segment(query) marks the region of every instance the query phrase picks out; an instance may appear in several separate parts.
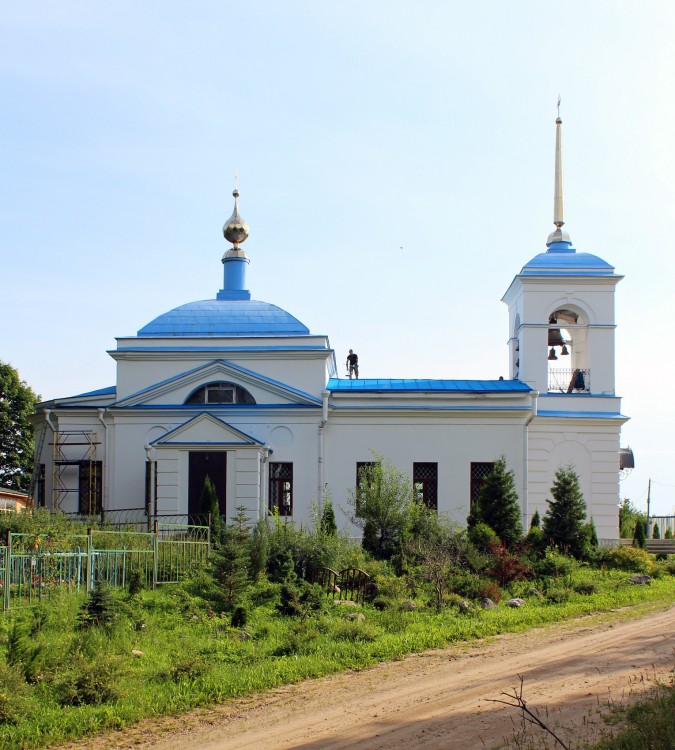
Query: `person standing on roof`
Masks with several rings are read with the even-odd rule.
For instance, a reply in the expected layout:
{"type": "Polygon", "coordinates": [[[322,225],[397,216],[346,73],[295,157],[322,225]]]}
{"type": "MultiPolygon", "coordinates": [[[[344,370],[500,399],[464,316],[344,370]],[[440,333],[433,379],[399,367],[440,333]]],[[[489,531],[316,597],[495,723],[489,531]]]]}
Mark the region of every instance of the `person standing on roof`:
{"type": "Polygon", "coordinates": [[[351,348],[347,357],[346,364],[349,378],[352,379],[353,374],[357,380],[359,376],[358,355],[354,353],[351,348]]]}

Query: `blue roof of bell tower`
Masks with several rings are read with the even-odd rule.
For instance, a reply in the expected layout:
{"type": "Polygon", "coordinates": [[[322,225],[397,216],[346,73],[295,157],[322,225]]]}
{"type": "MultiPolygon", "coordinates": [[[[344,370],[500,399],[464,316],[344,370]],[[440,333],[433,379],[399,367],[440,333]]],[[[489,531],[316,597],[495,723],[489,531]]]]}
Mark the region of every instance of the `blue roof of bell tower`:
{"type": "Polygon", "coordinates": [[[613,274],[614,270],[612,265],[595,255],[582,252],[578,253],[569,242],[560,241],[549,244],[548,250],[535,256],[522,268],[521,275],[573,275],[604,276],[613,274]]]}

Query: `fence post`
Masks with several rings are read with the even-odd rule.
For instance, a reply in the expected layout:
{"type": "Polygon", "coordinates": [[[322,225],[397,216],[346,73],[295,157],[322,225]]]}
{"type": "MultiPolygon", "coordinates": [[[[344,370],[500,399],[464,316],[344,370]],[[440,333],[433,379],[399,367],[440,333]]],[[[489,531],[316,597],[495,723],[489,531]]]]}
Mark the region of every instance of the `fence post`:
{"type": "Polygon", "coordinates": [[[154,521],[153,536],[153,590],[155,590],[157,585],[158,577],[158,555],[159,549],[158,526],[158,521],[156,517],[154,521]]]}
{"type": "Polygon", "coordinates": [[[87,528],[87,563],[86,586],[86,591],[88,595],[93,587],[93,535],[92,528],[87,528]]]}
{"type": "Polygon", "coordinates": [[[4,575],[4,602],[3,604],[5,612],[9,610],[10,602],[11,564],[11,530],[7,529],[6,544],[5,566],[4,575]]]}

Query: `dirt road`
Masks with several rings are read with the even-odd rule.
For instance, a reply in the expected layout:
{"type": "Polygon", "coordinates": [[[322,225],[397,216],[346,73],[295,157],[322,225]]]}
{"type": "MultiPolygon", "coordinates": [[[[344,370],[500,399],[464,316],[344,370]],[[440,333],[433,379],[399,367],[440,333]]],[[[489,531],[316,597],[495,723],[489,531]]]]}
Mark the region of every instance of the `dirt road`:
{"type": "MultiPolygon", "coordinates": [[[[633,700],[659,680],[668,681],[675,665],[675,608],[627,621],[599,622],[592,618],[522,634],[503,636],[491,642],[436,651],[377,666],[368,670],[309,681],[178,718],[165,719],[75,747],[104,748],[151,748],[155,750],[334,750],[352,748],[360,750],[433,750],[491,748],[511,742],[521,726],[520,711],[491,701],[519,684],[518,675],[524,676],[523,698],[572,747],[581,747],[607,729],[599,714],[607,711],[607,704],[633,700]]],[[[554,747],[541,729],[530,732],[538,747],[554,747]]]]}

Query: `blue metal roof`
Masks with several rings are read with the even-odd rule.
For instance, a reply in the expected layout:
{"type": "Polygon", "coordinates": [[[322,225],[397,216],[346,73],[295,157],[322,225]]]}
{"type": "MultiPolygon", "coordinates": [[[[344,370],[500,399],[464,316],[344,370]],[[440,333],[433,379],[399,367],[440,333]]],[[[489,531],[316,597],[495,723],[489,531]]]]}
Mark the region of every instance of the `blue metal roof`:
{"type": "Polygon", "coordinates": [[[249,300],[220,300],[216,299],[189,303],[173,309],[159,316],[138,331],[138,337],[195,337],[308,335],[310,330],[294,317],[277,306],[265,302],[249,300]]]}
{"type": "Polygon", "coordinates": [[[87,397],[103,395],[116,395],[116,386],[111,386],[105,388],[78,394],[67,398],[72,398],[87,397]]]}
{"type": "Polygon", "coordinates": [[[568,242],[553,242],[549,247],[548,251],[539,254],[529,261],[520,272],[525,275],[612,275],[614,270],[613,266],[597,256],[585,252],[578,253],[568,242]]]}
{"type": "Polygon", "coordinates": [[[518,380],[441,380],[419,379],[346,379],[330,378],[326,387],[329,391],[352,392],[439,392],[472,393],[528,393],[533,389],[518,380]]]}

